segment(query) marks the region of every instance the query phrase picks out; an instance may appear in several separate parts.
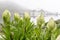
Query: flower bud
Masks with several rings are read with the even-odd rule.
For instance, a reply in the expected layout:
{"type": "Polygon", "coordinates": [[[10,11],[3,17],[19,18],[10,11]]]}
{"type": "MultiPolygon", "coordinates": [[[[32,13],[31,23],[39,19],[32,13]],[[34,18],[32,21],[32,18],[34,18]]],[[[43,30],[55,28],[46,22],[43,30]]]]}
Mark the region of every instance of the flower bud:
{"type": "Polygon", "coordinates": [[[44,15],[42,14],[38,16],[37,19],[37,25],[41,26],[44,22],[45,23],[44,19],[44,15]]]}
{"type": "Polygon", "coordinates": [[[3,13],[2,18],[3,16],[3,21],[6,22],[10,21],[10,17],[11,15],[9,11],[7,10],[6,9],[3,13]]]}
{"type": "Polygon", "coordinates": [[[15,13],[14,16],[14,20],[17,21],[20,19],[20,15],[17,13],[15,13]]]}
{"type": "Polygon", "coordinates": [[[47,24],[47,28],[50,29],[48,28],[52,29],[55,28],[55,23],[52,17],[47,24]]]}
{"type": "Polygon", "coordinates": [[[30,16],[28,12],[24,12],[24,18],[30,19],[30,16]]]}

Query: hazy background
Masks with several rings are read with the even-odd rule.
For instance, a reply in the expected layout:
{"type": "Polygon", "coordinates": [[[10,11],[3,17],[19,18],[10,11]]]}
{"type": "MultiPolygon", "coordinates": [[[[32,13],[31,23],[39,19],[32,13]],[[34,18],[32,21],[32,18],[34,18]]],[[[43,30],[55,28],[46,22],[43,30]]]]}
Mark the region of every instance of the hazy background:
{"type": "Polygon", "coordinates": [[[45,16],[45,21],[47,22],[52,16],[55,20],[60,19],[60,4],[60,0],[0,0],[0,19],[2,23],[2,14],[5,9],[8,9],[11,13],[12,14],[11,18],[12,18],[14,13],[17,12],[22,16],[24,14],[22,13],[26,11],[29,12],[31,16],[31,20],[35,22],[37,21],[35,20],[37,15],[39,15],[41,11],[43,11],[45,16]],[[57,15],[58,13],[59,15],[57,15]],[[49,15],[46,15],[47,14],[49,15]]]}
{"type": "Polygon", "coordinates": [[[0,0],[1,1],[7,1],[15,3],[19,5],[28,9],[34,10],[34,9],[38,10],[42,9],[47,10],[51,12],[59,12],[60,14],[60,0],[0,0]]]}

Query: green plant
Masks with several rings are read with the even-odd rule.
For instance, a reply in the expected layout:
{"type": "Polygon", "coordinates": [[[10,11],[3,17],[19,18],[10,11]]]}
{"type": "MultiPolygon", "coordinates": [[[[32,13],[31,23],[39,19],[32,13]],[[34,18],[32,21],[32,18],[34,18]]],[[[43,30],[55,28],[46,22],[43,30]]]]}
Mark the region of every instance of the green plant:
{"type": "Polygon", "coordinates": [[[60,26],[57,24],[55,22],[52,17],[46,24],[45,22],[43,13],[41,13],[41,15],[37,17],[37,21],[36,24],[37,22],[36,26],[33,22],[30,21],[30,14],[29,16],[28,12],[25,12],[23,17],[22,17],[17,13],[15,13],[13,18],[11,22],[10,18],[11,14],[10,13],[8,10],[5,10],[3,13],[2,17],[3,17],[2,31],[3,32],[1,36],[2,36],[2,39],[0,38],[2,40],[56,40],[56,39],[60,34],[60,26]]]}

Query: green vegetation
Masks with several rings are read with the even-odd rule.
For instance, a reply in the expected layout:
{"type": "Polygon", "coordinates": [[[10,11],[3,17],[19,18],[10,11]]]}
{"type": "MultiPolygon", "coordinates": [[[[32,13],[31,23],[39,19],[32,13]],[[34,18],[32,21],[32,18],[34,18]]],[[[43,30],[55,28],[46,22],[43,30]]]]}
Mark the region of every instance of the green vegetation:
{"type": "Polygon", "coordinates": [[[2,39],[1,37],[0,40],[56,40],[57,38],[60,34],[60,27],[57,23],[57,21],[56,23],[52,17],[48,22],[49,23],[45,23],[44,16],[42,12],[41,15],[37,17],[37,21],[36,24],[37,22],[36,26],[33,22],[30,21],[30,17],[28,13],[29,12],[25,12],[23,17],[19,17],[21,16],[17,13],[14,14],[14,17],[12,21],[10,19],[11,14],[10,13],[8,10],[5,10],[3,13],[2,17],[3,17],[2,30],[2,34],[1,35],[2,39]]]}

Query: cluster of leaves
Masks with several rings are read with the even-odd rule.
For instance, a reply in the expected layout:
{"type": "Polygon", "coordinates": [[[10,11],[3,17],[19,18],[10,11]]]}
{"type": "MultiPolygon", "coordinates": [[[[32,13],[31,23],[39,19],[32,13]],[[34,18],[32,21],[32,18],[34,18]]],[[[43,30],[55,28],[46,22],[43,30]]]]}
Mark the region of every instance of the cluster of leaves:
{"type": "Polygon", "coordinates": [[[19,17],[21,16],[17,13],[14,14],[14,17],[12,21],[10,21],[10,16],[11,16],[9,11],[7,10],[6,9],[3,13],[2,18],[3,16],[3,20],[2,29],[3,33],[2,37],[3,39],[1,40],[57,40],[55,39],[59,36],[57,35],[60,35],[60,28],[55,22],[52,17],[51,19],[50,19],[46,25],[44,18],[44,16],[41,12],[41,15],[37,17],[37,25],[34,25],[34,23],[30,21],[30,17],[28,13],[26,12],[25,12],[23,17],[19,17]]]}

